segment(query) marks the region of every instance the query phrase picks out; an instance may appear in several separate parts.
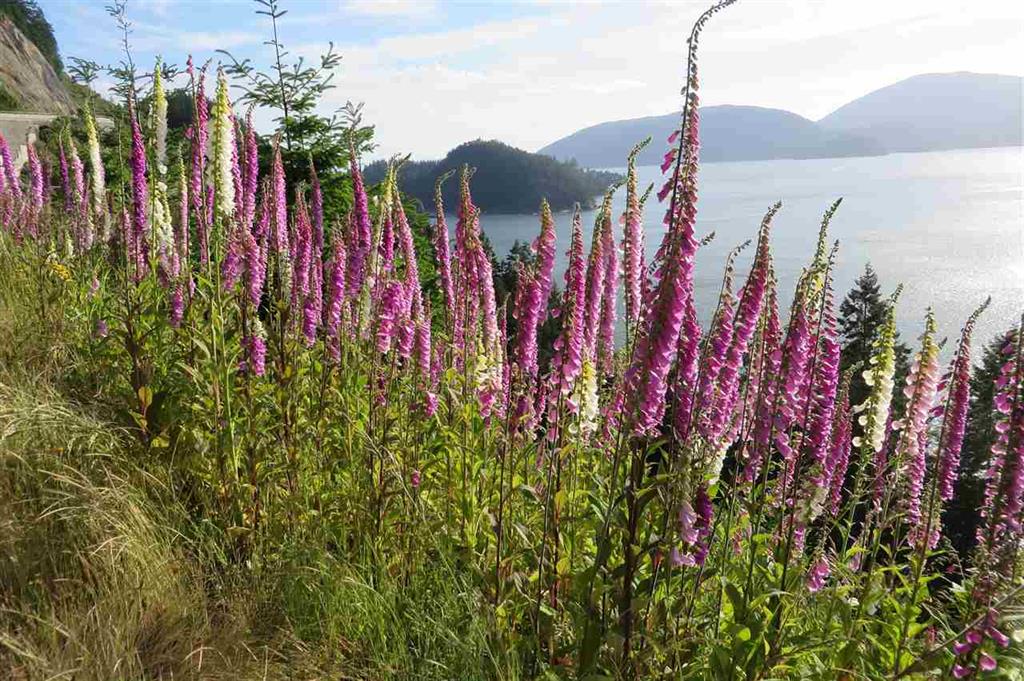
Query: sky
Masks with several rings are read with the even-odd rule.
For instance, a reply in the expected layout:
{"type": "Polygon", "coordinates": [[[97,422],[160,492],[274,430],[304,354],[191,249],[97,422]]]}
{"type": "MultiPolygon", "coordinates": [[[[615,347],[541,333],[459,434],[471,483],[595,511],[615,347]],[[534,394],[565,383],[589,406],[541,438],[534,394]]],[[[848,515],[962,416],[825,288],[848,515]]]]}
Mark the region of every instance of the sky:
{"type": "MultiPolygon", "coordinates": [[[[349,101],[364,103],[364,121],[376,127],[377,157],[409,152],[417,159],[441,158],[453,146],[474,139],[498,139],[531,152],[579,129],[605,121],[663,114],[679,110],[686,36],[692,23],[709,3],[704,0],[597,2],[558,0],[492,2],[433,0],[278,0],[287,13],[279,22],[280,39],[292,56],[316,60],[331,42],[343,58],[322,109],[330,113],[349,101]]],[[[700,38],[701,104],[743,104],[786,109],[815,120],[867,92],[920,73],[963,71],[1024,75],[1024,3],[1019,0],[742,0],[714,17],[700,38]]],[[[217,48],[266,66],[271,56],[269,19],[254,12],[261,7],[249,0],[128,0],[132,54],[140,68],[161,55],[165,61],[183,66],[189,53],[199,62],[224,59],[217,48]]],[[[107,65],[121,61],[120,35],[102,0],[37,0],[54,28],[63,57],[84,57],[107,65]]]]}

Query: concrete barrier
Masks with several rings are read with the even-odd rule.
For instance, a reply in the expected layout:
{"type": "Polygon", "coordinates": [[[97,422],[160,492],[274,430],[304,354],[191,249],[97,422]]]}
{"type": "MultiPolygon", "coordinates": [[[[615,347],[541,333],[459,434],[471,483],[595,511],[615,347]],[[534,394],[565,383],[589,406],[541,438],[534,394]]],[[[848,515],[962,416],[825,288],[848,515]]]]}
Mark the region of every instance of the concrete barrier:
{"type": "MultiPolygon", "coordinates": [[[[27,145],[36,141],[39,129],[62,115],[56,114],[25,112],[0,112],[0,132],[11,147],[15,171],[18,172],[27,160],[27,145]]],[[[97,126],[102,130],[112,129],[115,121],[106,117],[97,117],[97,126]]]]}

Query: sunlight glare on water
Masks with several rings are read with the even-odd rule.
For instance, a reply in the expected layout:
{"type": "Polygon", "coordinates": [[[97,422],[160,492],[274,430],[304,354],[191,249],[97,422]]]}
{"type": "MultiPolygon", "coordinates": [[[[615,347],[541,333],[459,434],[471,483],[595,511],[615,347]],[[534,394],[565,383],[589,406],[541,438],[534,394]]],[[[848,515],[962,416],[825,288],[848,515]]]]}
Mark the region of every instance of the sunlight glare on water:
{"type": "MultiPolygon", "coordinates": [[[[1024,308],[1024,148],[998,148],[898,154],[877,157],[720,163],[703,165],[700,169],[697,237],[716,231],[716,240],[698,253],[695,280],[698,310],[705,324],[713,312],[721,282],[722,267],[728,250],[755,235],[762,215],[773,202],[780,199],[784,206],[774,220],[772,248],[780,289],[780,306],[784,315],[798,276],[812,254],[822,213],[840,195],[844,201],[832,222],[829,238],[841,241],[834,281],[837,305],[869,261],[877,272],[884,294],[904,283],[898,311],[899,328],[904,339],[911,342],[921,333],[926,307],[933,306],[941,336],[949,336],[951,346],[968,314],[990,294],[993,303],[978,324],[975,343],[984,343],[1016,322],[1024,308]]],[[[481,223],[500,259],[517,240],[532,242],[540,228],[538,215],[482,215],[481,223]]],[[[645,209],[646,251],[650,260],[661,240],[665,207],[652,196],[645,209]]],[[[557,281],[560,285],[569,238],[570,214],[556,214],[558,237],[557,281]]],[[[663,180],[658,167],[639,168],[641,192],[652,181],[658,188],[663,180]]],[[[749,247],[739,260],[737,285],[742,284],[754,250],[749,247]]],[[[596,211],[584,213],[585,243],[589,245],[596,211]]],[[[624,188],[614,196],[616,221],[625,204],[624,188]]],[[[454,229],[455,217],[449,217],[449,228],[454,229]]]]}

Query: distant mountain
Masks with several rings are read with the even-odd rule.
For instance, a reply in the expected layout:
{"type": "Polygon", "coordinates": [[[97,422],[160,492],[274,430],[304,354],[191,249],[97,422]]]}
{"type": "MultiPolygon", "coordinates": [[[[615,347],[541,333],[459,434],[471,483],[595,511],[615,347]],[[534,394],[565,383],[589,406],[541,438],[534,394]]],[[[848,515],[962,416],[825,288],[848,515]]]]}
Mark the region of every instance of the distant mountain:
{"type": "Polygon", "coordinates": [[[873,139],[890,152],[1022,145],[1022,103],[1024,99],[1023,79],[1018,76],[956,72],[918,75],[872,92],[841,107],[818,122],[829,130],[858,134],[873,139]]]}
{"type": "MultiPolygon", "coordinates": [[[[582,169],[576,163],[559,161],[547,156],[530,153],[497,141],[479,140],[465,143],[453,149],[441,160],[409,162],[400,169],[399,180],[402,191],[417,198],[428,208],[433,208],[435,180],[449,170],[459,170],[465,163],[477,169],[472,179],[472,192],[474,203],[483,210],[496,213],[533,213],[539,209],[542,198],[546,198],[554,210],[570,209],[576,201],[585,207],[592,207],[596,196],[604,193],[608,186],[619,178],[617,174],[582,169]]],[[[455,210],[458,200],[458,179],[452,178],[443,186],[443,199],[447,208],[455,210]]],[[[387,167],[382,160],[367,166],[364,172],[367,182],[374,183],[383,179],[387,167]]]]}
{"type": "MultiPolygon", "coordinates": [[[[880,149],[864,139],[823,129],[812,121],[787,111],[760,107],[723,105],[700,108],[701,159],[708,162],[880,154],[880,149]]],[[[644,150],[637,161],[642,165],[659,164],[666,149],[664,142],[679,124],[679,113],[665,115],[604,123],[581,130],[542,148],[538,152],[562,160],[574,159],[581,165],[588,167],[624,167],[627,154],[636,143],[651,134],[655,141],[644,150]]]]}
{"type": "MultiPolygon", "coordinates": [[[[784,110],[744,106],[710,106],[701,108],[701,159],[707,162],[876,155],[894,152],[994,146],[1013,146],[1022,144],[1022,77],[987,74],[951,73],[916,76],[868,94],[845,105],[817,122],[784,110]]],[[[622,167],[632,145],[651,134],[656,141],[641,154],[640,164],[660,164],[666,146],[663,142],[678,125],[679,113],[609,122],[585,128],[548,145],[538,151],[561,160],[574,159],[584,167],[622,167]]]]}

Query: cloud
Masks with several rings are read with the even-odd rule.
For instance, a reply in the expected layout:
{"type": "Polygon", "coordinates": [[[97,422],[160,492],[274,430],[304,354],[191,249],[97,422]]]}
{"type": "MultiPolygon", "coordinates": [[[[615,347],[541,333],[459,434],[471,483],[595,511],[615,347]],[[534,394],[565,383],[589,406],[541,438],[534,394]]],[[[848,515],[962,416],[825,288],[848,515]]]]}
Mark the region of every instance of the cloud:
{"type": "MultiPolygon", "coordinates": [[[[642,12],[624,3],[573,5],[558,3],[534,6],[536,13],[515,19],[485,22],[466,28],[383,37],[368,43],[338,46],[344,62],[325,106],[333,108],[349,100],[366,102],[366,120],[376,125],[380,155],[412,151],[420,158],[441,157],[450,147],[475,138],[496,138],[532,151],[580,128],[605,121],[666,113],[679,108],[686,35],[702,6],[695,3],[646,3],[642,12]]],[[[857,96],[919,72],[963,68],[1006,71],[1013,34],[1020,38],[1019,24],[1004,21],[1008,6],[991,7],[969,17],[955,7],[938,9],[923,0],[909,0],[891,13],[880,12],[881,0],[868,0],[868,7],[820,4],[755,3],[721,12],[701,41],[702,101],[707,104],[747,104],[787,109],[814,119],[857,96]],[[949,33],[967,30],[983,39],[969,44],[949,33]]]]}
{"type": "MultiPolygon", "coordinates": [[[[508,55],[507,51],[517,43],[561,23],[558,15],[543,17],[524,18],[480,23],[467,28],[399,35],[382,38],[370,44],[339,45],[338,48],[347,60],[360,64],[384,64],[404,62],[421,62],[430,60],[451,61],[454,57],[470,52],[480,52],[488,48],[496,48],[490,51],[499,57],[508,55]]],[[[319,46],[307,46],[296,51],[306,54],[310,49],[322,51],[319,46]]]]}
{"type": "Polygon", "coordinates": [[[162,18],[167,17],[171,6],[171,0],[139,0],[138,4],[145,10],[147,10],[157,17],[162,18]]]}
{"type": "MultiPolygon", "coordinates": [[[[704,2],[681,0],[585,3],[539,0],[499,8],[475,3],[404,0],[330,0],[316,6],[299,4],[283,22],[282,40],[293,55],[313,62],[332,38],[343,61],[321,108],[328,113],[348,101],[365,102],[365,120],[376,126],[380,155],[413,151],[418,158],[441,157],[450,147],[475,138],[497,138],[530,151],[586,126],[605,121],[668,113],[679,108],[687,35],[704,2]]],[[[852,98],[917,73],[959,70],[1021,72],[1015,54],[1023,37],[1022,6],[1009,0],[976,5],[967,0],[935,4],[933,0],[863,0],[859,3],[742,3],[716,16],[701,40],[701,99],[704,104],[743,104],[783,108],[815,120],[852,98]]],[[[156,50],[170,56],[226,49],[267,66],[263,19],[242,18],[232,6],[219,3],[201,21],[194,12],[179,22],[174,12],[154,25],[138,25],[134,39],[143,63],[156,50]]],[[[75,43],[93,41],[94,32],[76,32],[75,43]]],[[[115,42],[108,31],[103,33],[105,43],[115,42]]]]}
{"type": "Polygon", "coordinates": [[[203,31],[193,32],[177,33],[173,38],[167,39],[177,48],[195,52],[210,51],[220,49],[230,49],[255,44],[262,40],[261,36],[255,33],[240,31],[227,31],[215,32],[203,31]]]}
{"type": "Polygon", "coordinates": [[[436,12],[437,6],[435,0],[344,0],[340,4],[340,10],[345,13],[373,17],[383,17],[387,18],[402,17],[420,17],[432,15],[436,12]]]}

